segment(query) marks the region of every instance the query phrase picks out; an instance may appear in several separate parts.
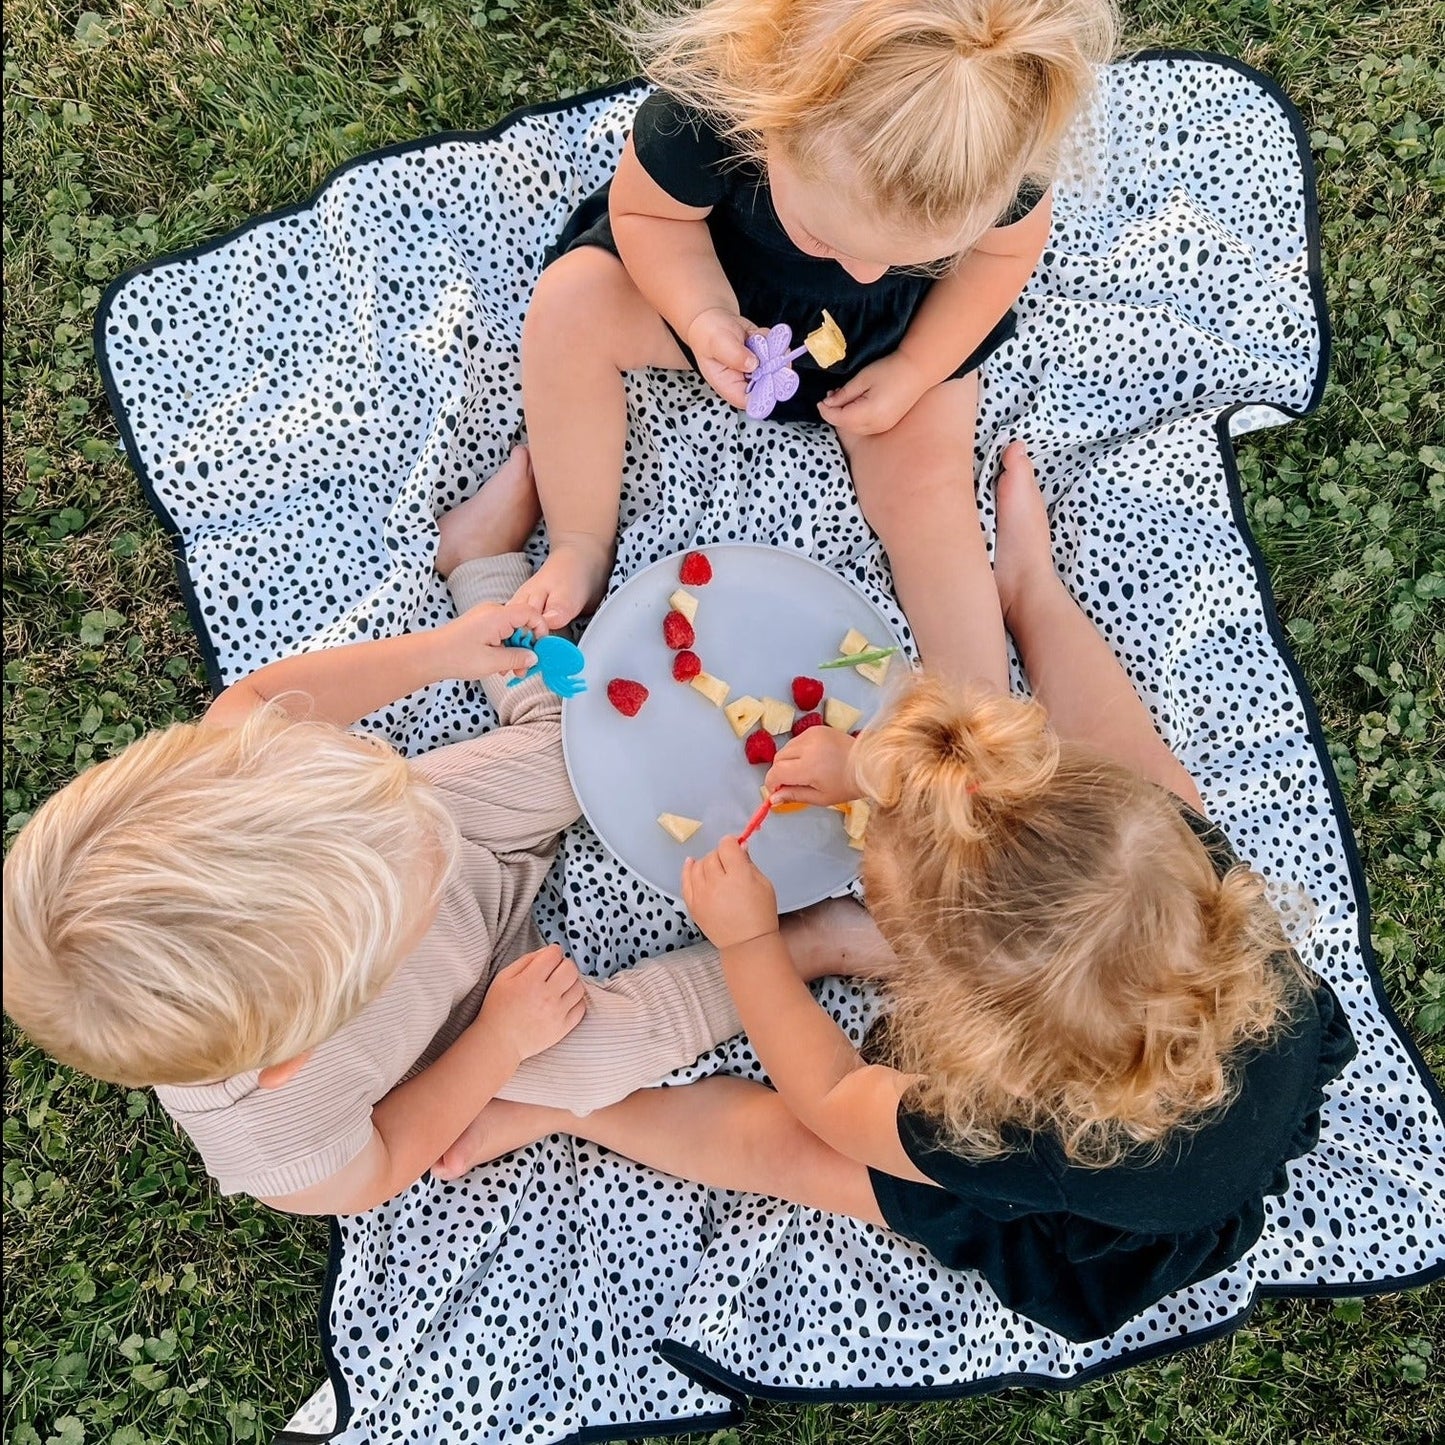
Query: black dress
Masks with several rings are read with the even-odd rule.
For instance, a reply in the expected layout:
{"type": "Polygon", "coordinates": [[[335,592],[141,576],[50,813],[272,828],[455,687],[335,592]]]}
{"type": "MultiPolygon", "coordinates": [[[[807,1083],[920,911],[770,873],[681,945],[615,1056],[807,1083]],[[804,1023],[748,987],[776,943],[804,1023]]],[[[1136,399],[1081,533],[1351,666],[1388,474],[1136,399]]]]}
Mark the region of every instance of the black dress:
{"type": "MultiPolygon", "coordinates": [[[[943,1265],[981,1272],[1007,1307],[1076,1342],[1102,1338],[1170,1293],[1223,1270],[1242,1258],[1263,1232],[1265,1196],[1283,1194],[1288,1186],[1286,1164],[1317,1145],[1323,1089],[1356,1054],[1355,1042],[1333,991],[1323,984],[1300,998],[1290,1025],[1271,1047],[1246,1060],[1239,1096],[1224,1112],[1195,1131],[1180,1131],[1157,1159],[1093,1170],[1073,1165],[1053,1137],[1019,1134],[1007,1156],[979,1162],[962,1159],[940,1146],[936,1128],[927,1117],[900,1107],[898,1125],[905,1152],[940,1188],[869,1170],[878,1204],[891,1229],[924,1245],[943,1265]]],[[[1186,809],[1185,814],[1222,872],[1235,860],[1219,829],[1186,809]]]]}
{"type": "MultiPolygon", "coordinates": [[[[818,421],[817,403],[868,365],[895,351],[934,279],[918,269],[892,268],[873,284],[856,281],[835,260],[802,252],[789,238],[777,218],[765,176],[756,164],[742,158],[708,121],[663,92],[654,92],[639,106],[632,134],[636,156],[651,178],[681,205],[713,208],[706,220],[719,262],[738,299],[740,314],[763,328],[785,321],[797,342],[818,325],[826,308],[847,338],[848,354],[842,362],[824,372],[806,353],[794,363],[801,382],[797,394],[775,407],[770,419],[818,421]]],[[[588,197],[570,217],[551,253],[554,258],[578,246],[595,245],[618,255],[608,213],[608,185],[588,197]]],[[[1010,309],[953,375],[966,376],[1015,333],[1016,318],[1010,309]]],[[[1001,225],[1020,219],[1038,204],[1043,192],[1032,188],[1020,193],[1001,225]]],[[[696,365],[693,353],[673,332],[690,366],[696,365]]]]}

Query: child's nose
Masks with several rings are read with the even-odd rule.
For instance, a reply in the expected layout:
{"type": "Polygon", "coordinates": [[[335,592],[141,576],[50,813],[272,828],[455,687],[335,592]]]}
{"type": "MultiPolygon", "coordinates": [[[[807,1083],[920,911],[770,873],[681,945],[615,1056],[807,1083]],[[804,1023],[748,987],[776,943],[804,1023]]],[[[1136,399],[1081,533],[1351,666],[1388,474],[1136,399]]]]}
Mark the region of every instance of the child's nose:
{"type": "Polygon", "coordinates": [[[834,257],[845,271],[855,280],[862,284],[871,284],[879,280],[889,268],[884,264],[870,263],[841,256],[834,257]]]}

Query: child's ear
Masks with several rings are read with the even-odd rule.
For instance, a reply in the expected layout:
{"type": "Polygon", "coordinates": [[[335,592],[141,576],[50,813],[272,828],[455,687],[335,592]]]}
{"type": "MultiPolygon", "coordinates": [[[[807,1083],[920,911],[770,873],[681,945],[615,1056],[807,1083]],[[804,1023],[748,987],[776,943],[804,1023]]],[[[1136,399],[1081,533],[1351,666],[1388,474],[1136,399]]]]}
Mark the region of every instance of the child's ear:
{"type": "Polygon", "coordinates": [[[287,1083],[300,1072],[311,1056],[312,1050],[303,1053],[280,1063],[263,1068],[259,1073],[257,1083],[261,1089],[276,1089],[287,1083]]]}

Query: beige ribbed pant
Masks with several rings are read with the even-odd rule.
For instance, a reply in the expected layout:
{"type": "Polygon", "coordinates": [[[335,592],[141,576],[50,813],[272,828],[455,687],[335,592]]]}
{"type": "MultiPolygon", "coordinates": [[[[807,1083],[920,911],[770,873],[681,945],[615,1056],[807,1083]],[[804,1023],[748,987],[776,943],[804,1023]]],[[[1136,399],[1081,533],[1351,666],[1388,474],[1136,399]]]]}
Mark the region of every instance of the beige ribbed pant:
{"type": "MultiPolygon", "coordinates": [[[[576,1028],[552,1048],[525,1061],[498,1096],[511,1100],[560,1107],[580,1115],[610,1104],[694,1061],[701,1054],[743,1028],[725,981],[716,948],[702,943],[658,958],[646,960],[606,981],[587,979],[587,1012],[576,1028]]],[[[527,576],[523,559],[513,556],[467,561],[452,572],[448,580],[459,613],[475,604],[507,600],[527,576]]],[[[560,746],[532,752],[525,784],[530,803],[558,788],[570,789],[560,746]]],[[[526,937],[512,955],[543,946],[543,941],[529,920],[526,937]]],[[[536,708],[539,722],[544,711],[560,720],[561,702],[548,692],[548,702],[536,708]]],[[[587,959],[576,960],[585,973],[587,959]]]]}

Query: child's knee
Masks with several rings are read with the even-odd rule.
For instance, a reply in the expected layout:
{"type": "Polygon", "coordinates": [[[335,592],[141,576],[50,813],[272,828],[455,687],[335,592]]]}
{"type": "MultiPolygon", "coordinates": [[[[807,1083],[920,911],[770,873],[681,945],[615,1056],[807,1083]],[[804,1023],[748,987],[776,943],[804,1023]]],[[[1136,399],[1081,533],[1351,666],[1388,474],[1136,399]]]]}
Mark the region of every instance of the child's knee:
{"type": "Polygon", "coordinates": [[[611,312],[620,311],[619,283],[631,284],[618,258],[597,247],[585,246],[561,256],[541,273],[523,324],[522,341],[524,349],[546,338],[575,346],[579,326],[586,326],[590,345],[606,335],[611,312]]]}
{"type": "Polygon", "coordinates": [[[890,475],[855,476],[855,491],[861,511],[872,530],[886,543],[890,536],[924,527],[946,525],[951,517],[977,523],[977,505],[973,490],[971,472],[959,465],[958,459],[941,452],[936,455],[920,455],[890,475]]]}

